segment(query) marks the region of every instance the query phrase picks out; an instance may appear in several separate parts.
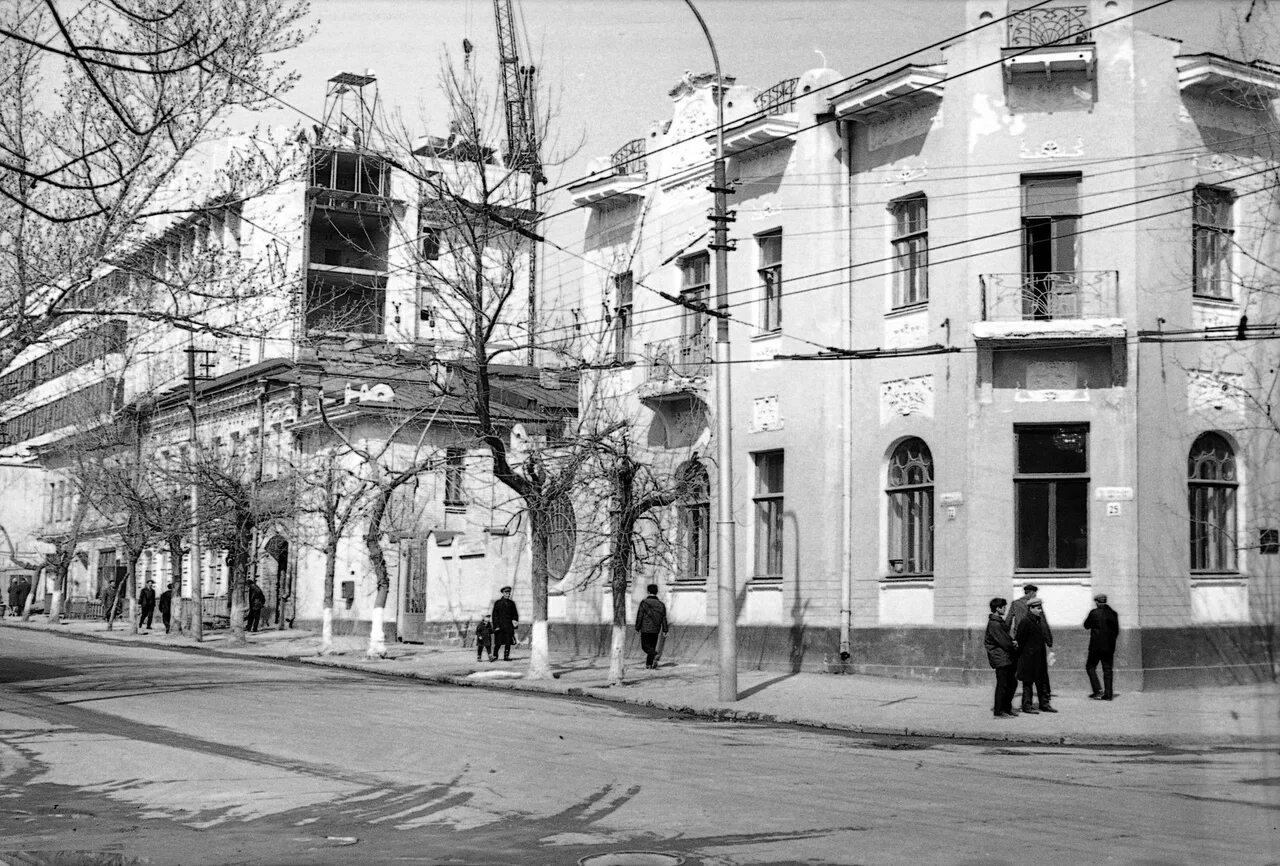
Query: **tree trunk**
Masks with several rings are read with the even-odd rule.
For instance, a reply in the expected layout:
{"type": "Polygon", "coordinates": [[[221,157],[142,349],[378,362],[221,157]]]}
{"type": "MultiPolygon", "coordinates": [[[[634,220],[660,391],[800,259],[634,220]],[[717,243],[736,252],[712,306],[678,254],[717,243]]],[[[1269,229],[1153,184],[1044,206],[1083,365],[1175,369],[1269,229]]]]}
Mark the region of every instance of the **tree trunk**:
{"type": "Polygon", "coordinates": [[[183,619],[185,611],[183,595],[182,567],[183,557],[180,541],[175,541],[171,539],[169,543],[171,585],[170,629],[173,634],[181,634],[184,630],[183,619]]]}
{"type": "Polygon", "coordinates": [[[322,656],[327,656],[333,654],[333,605],[331,597],[325,603],[322,612],[321,636],[319,654],[322,656]]]}
{"type": "Polygon", "coordinates": [[[333,613],[336,567],[337,540],[335,536],[335,531],[331,530],[325,549],[325,569],[323,591],[323,607],[321,636],[319,654],[325,656],[333,654],[333,613]]]}
{"type": "Polygon", "coordinates": [[[41,565],[36,570],[35,576],[32,582],[32,587],[23,606],[22,617],[22,622],[28,622],[30,618],[30,614],[40,583],[45,571],[45,566],[41,565]]]}
{"type": "Polygon", "coordinates": [[[612,686],[621,684],[625,675],[624,658],[627,633],[627,627],[625,623],[619,623],[615,621],[611,627],[610,656],[610,664],[608,680],[608,684],[612,686]]]}
{"type": "Polygon", "coordinates": [[[371,616],[371,626],[369,643],[366,653],[367,658],[384,658],[387,652],[383,627],[385,607],[390,585],[385,558],[381,546],[382,529],[381,525],[392,491],[391,487],[380,490],[371,507],[368,526],[364,538],[366,549],[376,580],[377,589],[374,607],[371,616]]]}
{"type": "Polygon", "coordinates": [[[529,509],[530,519],[531,552],[532,614],[531,647],[529,667],[527,675],[528,679],[543,680],[553,679],[549,656],[549,646],[547,622],[548,558],[549,524],[542,508],[534,507],[529,509]]]}
{"type": "Polygon", "coordinates": [[[130,622],[129,631],[130,635],[137,635],[139,630],[140,609],[138,598],[137,564],[140,558],[140,551],[136,552],[127,548],[126,553],[128,558],[126,565],[127,570],[126,585],[126,592],[128,593],[130,622]]]}

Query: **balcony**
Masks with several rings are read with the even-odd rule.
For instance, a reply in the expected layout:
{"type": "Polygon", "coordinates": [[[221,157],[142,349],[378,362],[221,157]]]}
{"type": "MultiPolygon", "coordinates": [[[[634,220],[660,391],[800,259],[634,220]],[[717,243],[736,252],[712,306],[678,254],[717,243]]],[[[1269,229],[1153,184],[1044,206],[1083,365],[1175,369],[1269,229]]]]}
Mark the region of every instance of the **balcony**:
{"type": "Polygon", "coordinates": [[[711,371],[712,350],[710,335],[705,333],[691,336],[672,338],[646,344],[645,356],[648,360],[648,369],[645,382],[640,386],[639,393],[642,399],[659,401],[680,398],[701,393],[706,390],[706,383],[711,371]]]}
{"type": "Polygon", "coordinates": [[[1122,339],[1125,335],[1124,321],[1118,315],[1118,271],[1077,271],[1034,274],[985,274],[980,277],[982,320],[972,324],[974,340],[1014,341],[1046,339],[1069,340],[1098,339],[1122,339]]]}
{"type": "Polygon", "coordinates": [[[875,79],[863,82],[848,90],[832,96],[829,101],[837,119],[873,122],[894,113],[903,113],[928,105],[935,105],[941,101],[945,86],[945,65],[910,65],[875,79]]]}
{"type": "MultiPolygon", "coordinates": [[[[791,142],[791,136],[799,129],[799,120],[795,112],[795,92],[799,78],[790,78],[777,83],[758,94],[754,99],[754,111],[743,119],[727,123],[724,130],[724,155],[729,156],[743,152],[764,148],[776,142],[791,142]]],[[[715,136],[713,132],[707,139],[714,140],[715,136]]]]}
{"type": "Polygon", "coordinates": [[[645,139],[637,138],[623,145],[610,158],[610,168],[594,173],[587,181],[570,187],[570,193],[575,206],[592,206],[608,202],[616,204],[625,202],[632,198],[642,198],[644,194],[643,188],[647,178],[647,168],[645,139]]]}
{"type": "Polygon", "coordinates": [[[1022,10],[1009,17],[1007,33],[1007,47],[1002,50],[1003,65],[1006,81],[1012,81],[1016,75],[1033,74],[1049,79],[1056,73],[1073,72],[1092,77],[1095,55],[1087,6],[1058,6],[1022,10]]]}

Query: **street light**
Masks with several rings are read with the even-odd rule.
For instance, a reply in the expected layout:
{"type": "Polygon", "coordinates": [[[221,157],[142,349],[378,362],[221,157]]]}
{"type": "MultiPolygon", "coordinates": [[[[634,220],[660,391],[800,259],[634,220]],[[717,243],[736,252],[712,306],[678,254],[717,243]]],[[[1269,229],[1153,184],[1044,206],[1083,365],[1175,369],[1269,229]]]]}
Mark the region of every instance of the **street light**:
{"type": "Polygon", "coordinates": [[[711,52],[716,80],[716,147],[711,190],[714,195],[713,225],[714,275],[717,337],[714,358],[715,381],[714,396],[716,423],[718,572],[717,579],[719,671],[719,700],[727,702],[738,700],[737,677],[735,536],[732,503],[732,476],[730,354],[727,280],[728,224],[726,171],[724,156],[724,83],[716,47],[705,22],[692,0],[684,0],[701,27],[711,52]]]}

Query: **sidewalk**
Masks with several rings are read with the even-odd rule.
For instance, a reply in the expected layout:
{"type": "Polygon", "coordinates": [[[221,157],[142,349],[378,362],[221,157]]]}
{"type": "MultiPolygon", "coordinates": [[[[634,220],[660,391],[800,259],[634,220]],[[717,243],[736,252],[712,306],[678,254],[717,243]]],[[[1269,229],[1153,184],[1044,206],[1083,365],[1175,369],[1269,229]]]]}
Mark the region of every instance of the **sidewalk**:
{"type": "Polygon", "coordinates": [[[281,659],[467,686],[543,692],[646,706],[705,718],[786,723],[861,733],[1053,744],[1177,745],[1231,743],[1280,744],[1280,688],[1278,684],[1124,693],[1111,702],[1090,701],[1084,670],[1058,666],[1053,671],[1056,714],[1024,715],[1014,719],[994,719],[990,708],[992,685],[975,686],[852,675],[739,671],[737,703],[718,701],[718,672],[715,666],[663,663],[657,671],[644,670],[642,658],[630,658],[622,686],[607,686],[608,659],[552,654],[553,681],[526,680],[528,648],[518,647],[511,662],[476,663],[473,649],[439,649],[406,644],[389,644],[387,659],[365,659],[367,637],[335,636],[333,656],[318,656],[319,636],[306,631],[267,631],[251,634],[247,646],[231,646],[228,631],[207,632],[203,643],[157,631],[130,636],[127,626],[108,631],[102,621],[75,621],[51,626],[41,615],[26,623],[5,617],[0,628],[21,628],[157,648],[196,649],[213,653],[281,659]]]}

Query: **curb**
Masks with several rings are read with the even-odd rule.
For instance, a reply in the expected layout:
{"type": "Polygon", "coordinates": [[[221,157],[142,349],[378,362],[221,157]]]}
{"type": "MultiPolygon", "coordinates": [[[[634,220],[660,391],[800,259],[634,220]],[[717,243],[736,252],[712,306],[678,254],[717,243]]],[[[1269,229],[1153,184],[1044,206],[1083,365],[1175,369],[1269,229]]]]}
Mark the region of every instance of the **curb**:
{"type": "Polygon", "coordinates": [[[553,680],[544,682],[520,679],[472,679],[469,673],[434,673],[380,666],[403,656],[372,660],[356,657],[254,653],[200,643],[182,644],[155,644],[128,637],[110,640],[91,633],[61,631],[49,624],[32,623],[22,627],[67,638],[139,648],[189,653],[195,652],[247,660],[280,661],[324,667],[377,676],[394,677],[457,687],[515,691],[642,707],[688,718],[747,724],[783,725],[867,736],[944,740],[960,743],[993,743],[1029,745],[1099,747],[1170,747],[1182,745],[1275,744],[1275,738],[1240,735],[1173,735],[1161,737],[1118,734],[1038,734],[1016,735],[987,732],[967,732],[925,727],[895,727],[823,721],[810,718],[721,707],[698,707],[656,699],[633,697],[599,686],[564,686],[553,680]]]}

